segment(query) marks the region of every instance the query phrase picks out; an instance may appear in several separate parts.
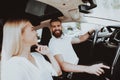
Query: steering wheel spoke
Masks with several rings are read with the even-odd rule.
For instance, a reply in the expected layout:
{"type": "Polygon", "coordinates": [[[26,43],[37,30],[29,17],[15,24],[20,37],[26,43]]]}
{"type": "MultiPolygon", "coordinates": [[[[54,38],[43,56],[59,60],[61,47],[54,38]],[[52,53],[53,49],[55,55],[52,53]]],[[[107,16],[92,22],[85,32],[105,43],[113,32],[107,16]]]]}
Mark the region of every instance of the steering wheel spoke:
{"type": "Polygon", "coordinates": [[[95,30],[94,32],[93,39],[93,47],[94,47],[97,41],[98,37],[99,30],[95,30]]]}

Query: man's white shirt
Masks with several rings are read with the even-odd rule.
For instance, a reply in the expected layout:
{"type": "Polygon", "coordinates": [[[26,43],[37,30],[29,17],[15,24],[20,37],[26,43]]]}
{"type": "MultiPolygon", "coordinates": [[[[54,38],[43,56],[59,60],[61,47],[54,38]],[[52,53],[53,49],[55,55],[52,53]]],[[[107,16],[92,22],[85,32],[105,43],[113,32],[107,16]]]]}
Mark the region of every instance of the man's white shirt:
{"type": "Polygon", "coordinates": [[[62,35],[60,38],[55,38],[53,35],[52,38],[50,40],[49,44],[49,48],[51,51],[53,55],[61,54],[65,62],[71,63],[74,64],[78,64],[79,59],[76,54],[72,46],[71,39],[72,41],[72,38],[67,36],[62,35]]]}

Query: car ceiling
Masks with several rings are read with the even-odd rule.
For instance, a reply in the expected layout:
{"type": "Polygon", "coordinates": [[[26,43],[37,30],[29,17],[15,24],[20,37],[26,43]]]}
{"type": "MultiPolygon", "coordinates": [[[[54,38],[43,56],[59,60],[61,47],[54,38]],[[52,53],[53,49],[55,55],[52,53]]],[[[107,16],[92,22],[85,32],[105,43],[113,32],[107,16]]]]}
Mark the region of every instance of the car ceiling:
{"type": "MultiPolygon", "coordinates": [[[[9,1],[4,0],[0,0],[0,19],[2,19],[7,20],[8,18],[21,17],[25,17],[29,19],[31,20],[29,21],[31,21],[33,25],[37,25],[42,21],[52,17],[53,16],[57,16],[55,17],[62,16],[64,15],[59,11],[57,9],[53,8],[50,6],[45,6],[48,8],[45,8],[49,11],[44,13],[49,13],[51,11],[52,12],[56,12],[57,10],[57,13],[53,14],[55,13],[48,15],[40,15],[42,16],[31,14],[32,13],[27,13],[26,10],[28,3],[30,0],[7,0],[9,1]]],[[[39,5],[38,8],[39,10],[39,5]]],[[[34,10],[34,7],[33,8],[34,10]]]]}
{"type": "MultiPolygon", "coordinates": [[[[78,20],[79,18],[78,19],[79,13],[78,6],[82,3],[81,0],[7,0],[9,1],[4,0],[0,0],[0,10],[1,10],[0,14],[0,18],[5,18],[12,17],[20,15],[24,16],[28,15],[32,16],[31,15],[36,18],[39,18],[36,20],[45,20],[49,18],[52,18],[50,17],[49,16],[55,17],[54,16],[56,17],[62,16],[64,15],[65,17],[64,18],[68,20],[78,20]],[[49,7],[46,9],[50,11],[48,12],[53,12],[58,11],[52,15],[46,15],[42,16],[44,15],[40,16],[35,14],[32,14],[28,12],[26,12],[26,7],[27,9],[28,3],[31,1],[35,1],[40,3],[41,2],[46,3],[44,4],[48,4],[47,6],[49,7]],[[56,16],[55,15],[56,13],[56,16]]],[[[40,9],[39,5],[38,8],[39,9],[40,9]]]]}
{"type": "Polygon", "coordinates": [[[80,18],[79,14],[80,16],[78,6],[83,3],[82,2],[81,0],[36,0],[47,4],[48,4],[56,8],[62,12],[64,14],[65,18],[71,19],[74,20],[78,20],[80,18]]]}
{"type": "Polygon", "coordinates": [[[27,0],[0,0],[0,17],[7,17],[19,14],[23,14],[27,3],[29,1],[27,0]]]}

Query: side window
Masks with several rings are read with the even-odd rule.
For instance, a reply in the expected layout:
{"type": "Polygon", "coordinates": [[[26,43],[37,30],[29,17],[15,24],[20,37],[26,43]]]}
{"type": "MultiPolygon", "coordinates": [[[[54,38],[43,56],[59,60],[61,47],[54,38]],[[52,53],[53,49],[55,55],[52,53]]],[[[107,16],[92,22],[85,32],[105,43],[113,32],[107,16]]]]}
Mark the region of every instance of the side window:
{"type": "Polygon", "coordinates": [[[66,35],[73,37],[79,35],[77,34],[81,34],[81,28],[80,23],[76,22],[65,22],[67,23],[62,23],[63,28],[63,32],[65,36],[66,35]]]}

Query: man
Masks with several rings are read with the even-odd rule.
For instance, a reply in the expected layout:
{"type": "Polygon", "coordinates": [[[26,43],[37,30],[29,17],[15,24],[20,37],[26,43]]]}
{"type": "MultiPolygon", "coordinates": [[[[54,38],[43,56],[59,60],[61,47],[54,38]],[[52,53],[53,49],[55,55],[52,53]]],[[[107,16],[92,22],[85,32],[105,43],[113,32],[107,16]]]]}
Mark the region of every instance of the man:
{"type": "Polygon", "coordinates": [[[52,19],[50,22],[50,29],[52,33],[52,38],[50,39],[49,46],[50,49],[53,54],[61,67],[62,70],[66,72],[85,73],[92,74],[99,76],[104,73],[104,72],[103,68],[108,69],[109,69],[109,67],[104,65],[101,63],[89,66],[79,65],[77,65],[79,60],[72,46],[72,44],[80,43],[86,41],[91,35],[94,31],[95,30],[92,30],[85,34],[81,36],[72,38],[67,36],[64,36],[63,32],[62,31],[62,27],[61,22],[58,18],[56,19],[52,19]]]}

